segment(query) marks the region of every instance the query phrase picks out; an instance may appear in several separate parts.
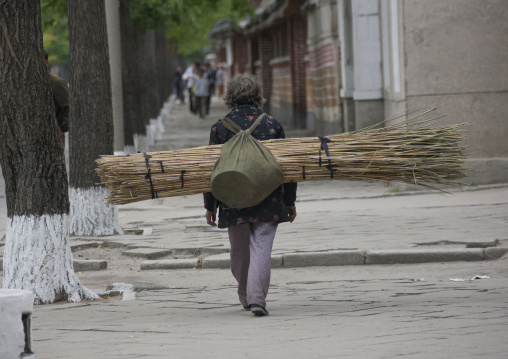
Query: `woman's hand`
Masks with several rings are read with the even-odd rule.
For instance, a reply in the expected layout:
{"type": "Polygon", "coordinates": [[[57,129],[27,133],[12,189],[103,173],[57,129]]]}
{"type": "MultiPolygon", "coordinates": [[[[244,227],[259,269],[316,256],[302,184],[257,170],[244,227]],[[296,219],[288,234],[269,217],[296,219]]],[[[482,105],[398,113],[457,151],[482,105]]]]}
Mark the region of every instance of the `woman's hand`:
{"type": "Polygon", "coordinates": [[[215,213],[212,211],[206,211],[205,217],[206,217],[207,224],[214,227],[217,226],[215,222],[216,218],[215,213]]]}
{"type": "Polygon", "coordinates": [[[289,215],[289,219],[291,223],[293,222],[297,215],[296,208],[296,206],[288,206],[286,207],[289,215]]]}

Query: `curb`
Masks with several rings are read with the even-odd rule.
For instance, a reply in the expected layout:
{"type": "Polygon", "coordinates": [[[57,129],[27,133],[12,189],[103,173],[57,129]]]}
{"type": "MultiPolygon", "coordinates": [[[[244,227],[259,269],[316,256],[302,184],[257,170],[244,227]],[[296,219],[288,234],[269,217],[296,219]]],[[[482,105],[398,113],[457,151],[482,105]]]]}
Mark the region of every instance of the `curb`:
{"type": "MultiPolygon", "coordinates": [[[[222,254],[214,255],[206,257],[201,260],[201,267],[199,268],[206,269],[230,269],[230,253],[224,253],[222,254]]],[[[279,268],[283,266],[283,255],[272,255],[271,260],[271,268],[279,268]]]]}
{"type": "Polygon", "coordinates": [[[365,260],[365,264],[397,264],[420,263],[439,262],[462,261],[481,261],[485,259],[484,250],[475,248],[476,249],[452,249],[448,250],[432,249],[407,250],[403,251],[395,250],[374,250],[366,252],[365,260]]]}
{"type": "MultiPolygon", "coordinates": [[[[103,260],[73,260],[73,270],[77,272],[88,271],[94,271],[103,270],[107,269],[107,261],[103,260]]],[[[3,269],[3,258],[0,258],[0,271],[4,270],[3,269]]]]}
{"type": "MultiPolygon", "coordinates": [[[[403,264],[440,262],[498,260],[508,252],[508,248],[500,247],[492,247],[484,249],[479,248],[467,249],[414,249],[392,250],[371,250],[367,251],[357,250],[338,250],[319,252],[310,252],[290,253],[279,255],[273,255],[271,260],[272,268],[288,268],[318,266],[374,265],[379,264],[403,264]]],[[[209,256],[201,259],[150,260],[141,263],[141,270],[182,269],[200,268],[205,269],[230,269],[229,253],[209,256]]]]}
{"type": "Polygon", "coordinates": [[[154,259],[158,258],[163,257],[172,253],[172,251],[171,250],[167,250],[150,248],[137,248],[133,249],[130,249],[122,252],[122,255],[130,256],[131,257],[138,257],[150,259],[154,259]]]}
{"type": "MultiPolygon", "coordinates": [[[[468,249],[430,249],[378,250],[363,251],[359,250],[338,250],[319,252],[303,252],[272,255],[271,262],[271,268],[289,268],[319,266],[373,265],[378,264],[402,264],[442,262],[496,260],[508,253],[508,248],[500,247],[491,247],[483,249],[478,248],[468,249]]],[[[149,260],[143,261],[140,266],[140,270],[192,269],[198,268],[207,269],[230,269],[229,253],[207,256],[202,259],[183,259],[149,260]]],[[[107,269],[107,260],[73,260],[74,271],[95,271],[107,269]]],[[[3,268],[3,258],[0,258],[0,268],[3,268]]]]}
{"type": "Polygon", "coordinates": [[[332,266],[355,265],[365,264],[365,251],[355,250],[346,250],[342,251],[338,250],[322,252],[313,252],[291,253],[282,255],[283,259],[283,267],[297,267],[320,266],[332,266]]]}
{"type": "Polygon", "coordinates": [[[198,259],[169,259],[167,260],[151,260],[143,261],[140,266],[140,270],[151,270],[172,269],[190,269],[197,268],[199,263],[198,259]]]}
{"type": "Polygon", "coordinates": [[[92,271],[103,270],[107,269],[107,261],[103,260],[73,260],[73,265],[74,271],[92,271]]]}

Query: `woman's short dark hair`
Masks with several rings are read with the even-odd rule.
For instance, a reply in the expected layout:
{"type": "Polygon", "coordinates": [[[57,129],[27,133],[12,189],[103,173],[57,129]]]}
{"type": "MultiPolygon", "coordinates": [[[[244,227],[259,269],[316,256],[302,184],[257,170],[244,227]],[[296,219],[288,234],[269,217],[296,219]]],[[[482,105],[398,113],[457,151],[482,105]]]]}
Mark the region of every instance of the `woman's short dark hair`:
{"type": "Polygon", "coordinates": [[[227,87],[224,99],[225,103],[228,108],[233,108],[237,106],[250,104],[260,108],[265,101],[262,95],[261,86],[253,75],[247,74],[237,74],[227,83],[227,87]]]}

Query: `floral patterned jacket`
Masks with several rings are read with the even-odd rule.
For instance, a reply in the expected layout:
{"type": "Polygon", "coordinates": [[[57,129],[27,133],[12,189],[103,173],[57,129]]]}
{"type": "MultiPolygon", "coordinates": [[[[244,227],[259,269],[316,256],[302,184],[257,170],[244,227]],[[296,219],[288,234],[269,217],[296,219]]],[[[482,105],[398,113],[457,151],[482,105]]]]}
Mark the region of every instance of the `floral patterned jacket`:
{"type": "MultiPolygon", "coordinates": [[[[268,222],[272,221],[278,223],[287,222],[289,218],[286,206],[295,206],[297,183],[284,183],[284,195],[280,187],[275,190],[261,203],[254,207],[239,209],[235,209],[228,206],[215,200],[214,196],[210,192],[204,194],[204,205],[207,210],[214,211],[216,202],[218,204],[219,214],[218,228],[224,228],[245,223],[268,222]]],[[[253,137],[261,141],[265,140],[286,138],[282,125],[272,117],[267,115],[253,132],[253,137]]],[[[243,129],[248,129],[263,111],[252,105],[242,105],[235,108],[225,116],[232,120],[243,129]]],[[[219,121],[211,127],[209,145],[223,144],[233,137],[235,134],[227,129],[219,121]]]]}

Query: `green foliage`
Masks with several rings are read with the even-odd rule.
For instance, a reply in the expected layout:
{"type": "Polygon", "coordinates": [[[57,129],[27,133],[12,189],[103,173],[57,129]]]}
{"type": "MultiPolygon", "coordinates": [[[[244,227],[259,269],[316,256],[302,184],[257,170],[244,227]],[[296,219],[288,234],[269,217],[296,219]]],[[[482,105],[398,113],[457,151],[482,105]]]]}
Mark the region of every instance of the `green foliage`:
{"type": "Polygon", "coordinates": [[[210,0],[206,1],[200,0],[137,0],[130,3],[131,18],[144,27],[149,28],[164,27],[167,32],[167,38],[176,45],[178,53],[183,55],[188,59],[194,59],[202,57],[206,48],[210,49],[211,45],[208,35],[216,22],[222,19],[229,19],[232,24],[236,24],[240,18],[252,13],[249,0],[210,0]]]}
{"type": "MultiPolygon", "coordinates": [[[[208,35],[216,22],[223,19],[228,19],[234,25],[243,17],[253,12],[249,0],[131,0],[129,3],[132,20],[144,27],[149,29],[164,28],[168,39],[176,46],[176,51],[190,60],[200,59],[212,46],[208,35]]],[[[67,0],[41,0],[42,21],[44,40],[44,46],[49,55],[50,64],[68,64],[69,49],[67,0]]]]}
{"type": "Polygon", "coordinates": [[[69,52],[68,20],[67,11],[67,0],[41,0],[41,6],[42,24],[44,48],[48,52],[50,65],[63,65],[68,64],[69,52]]]}

